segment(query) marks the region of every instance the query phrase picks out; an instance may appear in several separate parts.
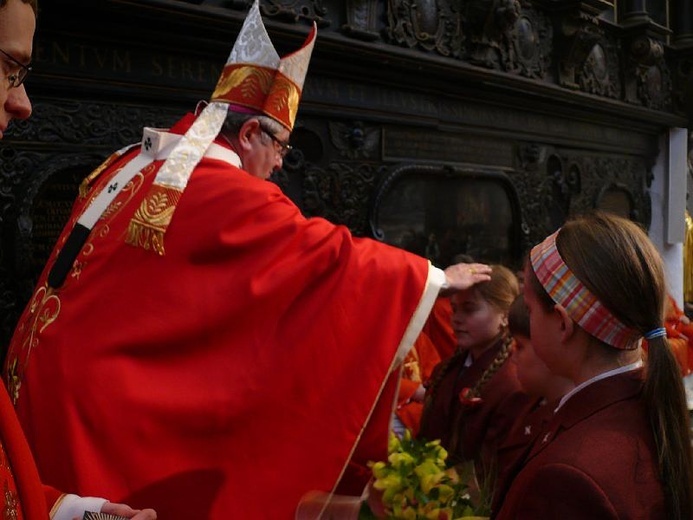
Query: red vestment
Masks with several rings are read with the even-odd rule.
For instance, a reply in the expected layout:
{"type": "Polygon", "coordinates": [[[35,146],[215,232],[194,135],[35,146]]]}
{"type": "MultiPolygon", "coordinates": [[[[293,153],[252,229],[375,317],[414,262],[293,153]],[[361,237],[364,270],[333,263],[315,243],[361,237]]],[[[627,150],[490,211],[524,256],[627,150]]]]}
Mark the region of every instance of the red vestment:
{"type": "Polygon", "coordinates": [[[404,360],[403,372],[399,388],[396,413],[401,422],[411,431],[413,436],[417,436],[420,424],[423,407],[423,401],[412,400],[412,397],[421,385],[426,385],[434,369],[440,361],[440,357],[435,346],[426,333],[422,332],[417,338],[413,348],[404,360]]]}
{"type": "Polygon", "coordinates": [[[0,512],[3,518],[15,518],[19,520],[47,520],[49,515],[48,503],[51,507],[62,494],[50,486],[42,486],[35,463],[14,409],[4,387],[0,391],[0,512]]]}
{"type": "MultiPolygon", "coordinates": [[[[680,308],[672,296],[668,294],[665,309],[665,320],[664,325],[668,342],[672,353],[676,359],[682,376],[686,376],[692,373],[693,367],[693,326],[680,308]]],[[[646,338],[642,343],[644,350],[647,354],[649,346],[646,338]]]]}
{"type": "Polygon", "coordinates": [[[457,339],[452,327],[452,309],[449,297],[438,297],[433,308],[424,326],[423,332],[429,337],[437,349],[440,359],[444,360],[452,356],[455,352],[457,348],[457,339]]]}
{"type": "Polygon", "coordinates": [[[693,369],[693,326],[684,313],[679,307],[672,296],[668,294],[665,312],[665,326],[669,343],[680,367],[682,376],[686,376],[690,374],[693,369]]]}
{"type": "MultiPolygon", "coordinates": [[[[45,481],[83,495],[105,496],[135,507],[152,507],[166,520],[291,518],[301,497],[310,490],[331,491],[337,484],[347,461],[363,463],[358,457],[386,458],[388,421],[395,399],[396,384],[384,384],[395,363],[396,351],[416,337],[438,291],[425,259],[372,240],[353,238],[347,229],[318,218],[306,219],[278,187],[217,159],[204,158],[194,171],[166,233],[166,255],[125,244],[127,226],[163,162],[158,159],[121,192],[92,231],[63,287],[54,292],[44,292],[47,272],[88,199],[79,200],[13,337],[6,369],[22,381],[16,406],[45,481]],[[378,439],[380,446],[364,446],[364,439],[378,439]]],[[[90,198],[104,187],[137,150],[108,166],[95,183],[90,198]]],[[[189,114],[171,132],[183,134],[194,119],[189,114]]]]}

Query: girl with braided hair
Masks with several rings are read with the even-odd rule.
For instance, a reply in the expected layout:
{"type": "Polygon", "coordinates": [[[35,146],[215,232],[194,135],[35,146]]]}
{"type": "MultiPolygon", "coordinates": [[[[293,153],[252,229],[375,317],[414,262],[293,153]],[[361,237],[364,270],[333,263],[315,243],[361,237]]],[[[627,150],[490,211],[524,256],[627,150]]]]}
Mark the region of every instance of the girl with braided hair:
{"type": "Polygon", "coordinates": [[[526,271],[525,298],[529,310],[532,345],[551,371],[570,379],[576,386],[560,400],[545,430],[537,439],[510,488],[497,518],[516,520],[550,518],[681,520],[693,517],[693,465],[688,415],[679,368],[668,346],[663,322],[667,290],[662,260],[644,231],[634,223],[619,217],[598,213],[570,221],[532,250],[526,271]],[[649,345],[646,367],[642,364],[641,339],[646,338],[649,345]]]}
{"type": "Polygon", "coordinates": [[[453,356],[441,362],[434,370],[427,389],[420,429],[418,437],[428,440],[440,439],[442,446],[448,450],[450,460],[456,464],[473,460],[478,483],[486,493],[484,498],[490,498],[496,471],[496,450],[518,416],[529,406],[529,397],[522,392],[512,363],[507,362],[512,350],[512,341],[507,332],[507,315],[509,307],[519,292],[518,280],[512,271],[501,265],[492,265],[491,280],[455,294],[451,297],[453,329],[457,338],[457,350],[453,356]]]}

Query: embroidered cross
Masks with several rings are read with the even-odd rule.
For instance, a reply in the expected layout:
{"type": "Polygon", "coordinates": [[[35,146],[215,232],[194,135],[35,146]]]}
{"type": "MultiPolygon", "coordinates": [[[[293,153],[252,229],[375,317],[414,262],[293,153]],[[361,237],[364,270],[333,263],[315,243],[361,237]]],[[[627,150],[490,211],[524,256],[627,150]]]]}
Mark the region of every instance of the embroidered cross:
{"type": "Polygon", "coordinates": [[[108,188],[107,192],[110,193],[111,193],[117,189],[118,185],[118,183],[116,182],[108,186],[108,188]]]}
{"type": "Polygon", "coordinates": [[[147,151],[152,147],[152,144],[151,137],[147,137],[144,142],[144,146],[147,151]]]}
{"type": "Polygon", "coordinates": [[[542,442],[543,443],[549,442],[548,441],[550,436],[550,432],[548,433],[543,437],[542,442]]]}
{"type": "Polygon", "coordinates": [[[524,434],[528,436],[529,435],[531,435],[531,425],[526,425],[524,429],[524,434]]]}

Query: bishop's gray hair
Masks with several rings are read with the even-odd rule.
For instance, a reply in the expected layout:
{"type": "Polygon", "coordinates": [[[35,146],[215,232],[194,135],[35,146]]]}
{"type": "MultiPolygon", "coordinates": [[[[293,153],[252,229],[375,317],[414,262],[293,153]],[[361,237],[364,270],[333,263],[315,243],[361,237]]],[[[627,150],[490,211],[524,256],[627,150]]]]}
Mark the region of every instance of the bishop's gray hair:
{"type": "Polygon", "coordinates": [[[280,133],[284,128],[279,122],[267,116],[260,114],[251,114],[229,111],[223,126],[223,129],[231,133],[237,133],[245,122],[251,119],[257,119],[260,123],[262,129],[276,135],[280,133]]]}

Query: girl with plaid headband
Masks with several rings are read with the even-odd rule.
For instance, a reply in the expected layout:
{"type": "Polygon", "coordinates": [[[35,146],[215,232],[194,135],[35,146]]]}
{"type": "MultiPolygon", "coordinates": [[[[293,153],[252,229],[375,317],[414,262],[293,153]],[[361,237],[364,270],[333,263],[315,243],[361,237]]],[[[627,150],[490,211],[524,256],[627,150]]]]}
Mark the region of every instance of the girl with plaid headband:
{"type": "Polygon", "coordinates": [[[553,373],[566,377],[577,386],[561,399],[545,430],[538,437],[507,494],[497,518],[515,520],[545,518],[576,519],[690,519],[693,514],[693,464],[688,414],[679,368],[669,348],[663,326],[666,284],[661,258],[644,231],[631,221],[601,213],[571,221],[532,250],[526,273],[525,298],[530,314],[531,338],[537,354],[553,373]],[[643,366],[641,338],[649,340],[649,354],[643,366]]]}

